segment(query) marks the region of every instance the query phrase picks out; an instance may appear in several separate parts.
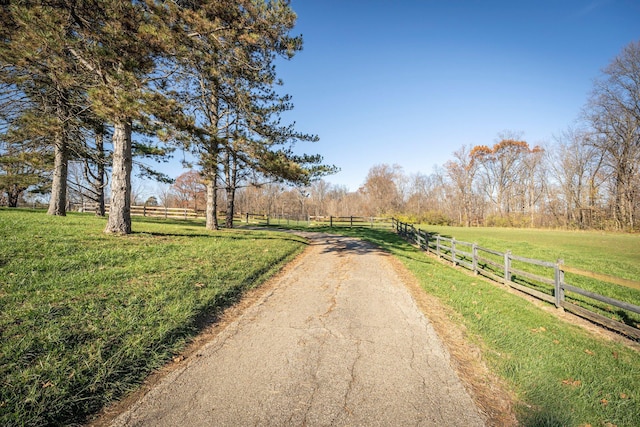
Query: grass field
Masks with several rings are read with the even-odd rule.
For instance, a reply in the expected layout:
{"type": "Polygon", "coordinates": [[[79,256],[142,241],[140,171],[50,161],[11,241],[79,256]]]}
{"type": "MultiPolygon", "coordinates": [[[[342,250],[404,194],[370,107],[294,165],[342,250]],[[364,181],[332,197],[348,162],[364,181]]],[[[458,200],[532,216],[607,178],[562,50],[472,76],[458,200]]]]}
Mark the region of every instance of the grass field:
{"type": "MultiPolygon", "coordinates": [[[[42,212],[0,209],[0,425],[66,425],[82,422],[86,416],[137,386],[143,377],[172,357],[197,332],[200,317],[235,302],[242,291],[261,282],[305,247],[302,240],[287,234],[243,230],[207,232],[201,222],[154,220],[134,217],[134,234],[122,238],[103,235],[104,219],[74,213],[65,218],[47,216],[42,212]]],[[[565,322],[500,287],[443,264],[412,247],[390,232],[356,228],[338,230],[373,241],[398,257],[417,278],[424,289],[452,309],[453,320],[465,326],[469,339],[480,347],[489,368],[505,379],[520,400],[516,410],[523,426],[637,426],[640,419],[640,353],[622,345],[603,340],[565,322]]],[[[612,243],[592,242],[599,234],[580,240],[586,232],[549,237],[547,244],[539,231],[491,229],[490,240],[468,239],[499,250],[509,249],[519,254],[516,244],[521,241],[536,249],[523,255],[547,260],[546,251],[557,250],[568,264],[587,269],[598,263],[598,251],[618,260],[621,270],[637,268],[638,236],[612,235],[612,243]]],[[[469,238],[456,232],[439,231],[465,241],[469,238]]]]}
{"type": "Polygon", "coordinates": [[[243,291],[262,282],[303,249],[303,240],[287,234],[255,231],[206,231],[202,222],[134,218],[134,234],[124,237],[103,235],[105,219],[83,214],[71,214],[66,217],[52,217],[36,211],[0,209],[0,425],[67,425],[81,422],[88,415],[137,386],[148,373],[168,360],[195,334],[204,313],[213,313],[233,303],[243,291]]]}
{"type": "Polygon", "coordinates": [[[509,250],[518,255],[541,260],[554,262],[559,259],[564,259],[564,264],[592,271],[612,275],[623,278],[640,281],[640,234],[612,233],[592,231],[571,231],[480,227],[455,227],[423,225],[417,227],[429,232],[434,232],[446,237],[454,237],[458,240],[477,243],[481,246],[503,252],[509,250]]]}
{"type": "MultiPolygon", "coordinates": [[[[339,232],[363,238],[379,245],[401,260],[420,282],[423,289],[453,310],[453,320],[465,326],[469,340],[479,345],[488,366],[509,384],[519,400],[516,410],[519,421],[525,426],[638,426],[640,418],[640,353],[626,346],[599,338],[576,326],[570,325],[522,298],[508,292],[504,288],[446,265],[408,244],[390,232],[365,229],[334,229],[333,232],[339,232]]],[[[467,237],[455,235],[461,240],[467,237]]]]}
{"type": "MultiPolygon", "coordinates": [[[[423,229],[448,237],[454,237],[459,241],[475,242],[483,247],[501,251],[511,250],[512,254],[553,262],[558,259],[563,259],[565,265],[576,267],[589,271],[634,280],[640,285],[640,235],[615,233],[519,229],[491,228],[429,227],[423,229]]],[[[565,273],[565,283],[611,298],[640,306],[640,286],[628,287],[602,281],[571,273],[565,273]]],[[[634,327],[640,327],[640,314],[626,310],[571,292],[566,292],[566,300],[596,313],[634,327]]],[[[553,269],[539,267],[513,260],[512,267],[553,279],[553,269]]],[[[551,296],[554,294],[553,286],[516,277],[513,280],[551,296]]],[[[485,257],[501,263],[503,259],[484,253],[485,257]]],[[[501,276],[502,271],[496,273],[501,276]]]]}

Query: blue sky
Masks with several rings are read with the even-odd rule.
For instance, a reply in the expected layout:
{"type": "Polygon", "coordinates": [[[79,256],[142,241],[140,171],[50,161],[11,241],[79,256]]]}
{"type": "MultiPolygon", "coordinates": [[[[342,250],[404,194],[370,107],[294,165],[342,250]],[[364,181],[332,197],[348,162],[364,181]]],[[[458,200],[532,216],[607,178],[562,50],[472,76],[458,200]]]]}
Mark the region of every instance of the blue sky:
{"type": "Polygon", "coordinates": [[[363,183],[369,169],[379,163],[400,164],[407,173],[431,173],[435,165],[441,166],[463,145],[493,144],[501,130],[520,132],[531,145],[547,143],[577,119],[601,70],[630,42],[640,40],[640,0],[443,1],[430,0],[294,0],[290,4],[299,17],[293,34],[303,34],[304,48],[291,61],[278,61],[278,74],[284,81],[282,92],[292,95],[295,108],[284,119],[295,121],[298,131],[320,135],[319,143],[300,143],[298,151],[323,154],[325,162],[341,167],[341,172],[325,179],[354,191],[363,183]]]}
{"type": "Polygon", "coordinates": [[[434,165],[442,165],[463,145],[493,144],[501,130],[519,131],[530,144],[545,143],[576,120],[600,71],[630,42],[640,39],[640,2],[628,0],[557,1],[317,0],[293,0],[291,5],[299,16],[295,32],[303,35],[304,49],[290,61],[280,64],[278,70],[285,83],[284,90],[292,95],[295,108],[288,118],[295,120],[299,130],[318,134],[321,140],[311,146],[301,145],[302,150],[322,153],[327,163],[336,164],[343,171],[326,179],[356,190],[363,182],[370,167],[379,163],[399,164],[409,173],[432,173],[434,165]]]}

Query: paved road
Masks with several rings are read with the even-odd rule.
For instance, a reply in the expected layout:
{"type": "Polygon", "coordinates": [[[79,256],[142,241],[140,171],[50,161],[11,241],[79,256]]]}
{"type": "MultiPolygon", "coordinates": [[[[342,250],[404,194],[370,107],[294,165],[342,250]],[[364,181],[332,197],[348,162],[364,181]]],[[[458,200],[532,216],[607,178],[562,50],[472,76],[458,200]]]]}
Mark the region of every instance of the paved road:
{"type": "Polygon", "coordinates": [[[367,243],[350,238],[309,233],[310,247],[288,272],[255,304],[229,325],[184,366],[168,375],[140,400],[115,420],[114,426],[249,426],[253,425],[276,426],[484,426],[483,418],[450,366],[449,357],[428,321],[417,307],[386,255],[367,243]]]}

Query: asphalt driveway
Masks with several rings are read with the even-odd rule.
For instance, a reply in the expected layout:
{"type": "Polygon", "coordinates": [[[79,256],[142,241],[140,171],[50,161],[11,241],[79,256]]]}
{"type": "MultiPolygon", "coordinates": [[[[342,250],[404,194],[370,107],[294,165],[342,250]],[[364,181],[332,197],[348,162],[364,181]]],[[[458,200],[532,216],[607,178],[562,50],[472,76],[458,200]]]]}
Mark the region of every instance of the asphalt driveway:
{"type": "Polygon", "coordinates": [[[429,321],[418,307],[390,262],[390,257],[372,245],[355,239],[318,233],[307,233],[311,246],[264,295],[177,369],[167,375],[113,422],[114,426],[372,426],[483,426],[486,420],[452,369],[449,356],[429,321]]]}

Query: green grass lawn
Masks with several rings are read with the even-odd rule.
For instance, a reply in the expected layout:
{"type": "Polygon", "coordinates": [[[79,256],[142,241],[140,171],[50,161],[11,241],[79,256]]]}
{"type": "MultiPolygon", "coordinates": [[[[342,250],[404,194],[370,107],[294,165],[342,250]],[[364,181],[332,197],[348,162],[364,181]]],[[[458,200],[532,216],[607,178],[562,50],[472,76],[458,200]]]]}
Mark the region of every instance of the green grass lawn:
{"type": "MultiPolygon", "coordinates": [[[[447,237],[453,237],[458,241],[478,243],[482,247],[504,252],[510,250],[512,254],[545,261],[554,262],[558,259],[564,259],[564,265],[576,267],[588,271],[610,275],[640,282],[640,235],[617,233],[495,228],[486,227],[476,228],[448,227],[443,226],[420,226],[421,229],[447,237]]],[[[640,288],[624,286],[594,279],[577,274],[566,272],[564,283],[611,298],[640,306],[640,288]]],[[[640,326],[640,315],[597,300],[567,291],[566,300],[594,312],[634,327],[640,326]]],[[[555,269],[542,267],[518,261],[512,261],[512,267],[553,280],[555,269]]],[[[545,283],[533,281],[515,274],[512,280],[544,293],[550,296],[554,294],[553,286],[545,283]]],[[[503,258],[480,251],[479,255],[501,264],[503,258]]],[[[495,275],[503,276],[502,270],[491,267],[495,275]]],[[[456,246],[470,252],[471,248],[458,243],[456,246]]]]}
{"type": "Polygon", "coordinates": [[[205,230],[203,222],[134,218],[133,235],[118,237],[102,234],[106,220],[85,214],[71,214],[66,217],[50,217],[39,211],[0,209],[0,425],[66,425],[80,422],[105,404],[134,389],[147,374],[167,361],[197,332],[198,320],[206,313],[212,313],[235,302],[243,291],[262,282],[303,249],[304,240],[288,234],[254,231],[232,230],[213,232],[205,230]]]}
{"type": "MultiPolygon", "coordinates": [[[[102,234],[106,220],[76,213],[64,218],[47,216],[42,212],[0,209],[0,425],[65,425],[82,422],[86,416],[137,386],[148,373],[163,364],[197,332],[198,318],[235,302],[243,290],[257,285],[303,249],[303,240],[287,234],[242,230],[208,232],[200,221],[173,221],[134,218],[134,234],[122,238],[102,234]]],[[[385,248],[405,264],[426,291],[454,310],[454,321],[466,326],[470,339],[479,345],[490,368],[510,384],[519,398],[518,417],[524,426],[637,426],[640,419],[640,353],[621,345],[599,339],[493,284],[443,264],[412,247],[390,232],[358,228],[338,230],[365,238],[385,248]]],[[[550,250],[561,250],[566,263],[587,269],[597,262],[596,249],[620,260],[638,260],[637,235],[627,244],[624,235],[612,235],[618,249],[585,240],[585,247],[569,233],[557,244],[549,243],[550,250]]],[[[544,247],[534,232],[525,239],[515,230],[496,229],[492,237],[521,236],[513,241],[544,247]]],[[[477,239],[479,244],[519,253],[514,245],[503,248],[477,239]]],[[[468,240],[456,231],[456,239],[468,240]]],[[[546,258],[532,253],[523,256],[546,258]]]]}
{"type": "Polygon", "coordinates": [[[510,249],[513,254],[552,262],[562,258],[566,265],[628,279],[640,281],[640,234],[635,234],[589,231],[572,231],[483,227],[457,227],[421,225],[416,227],[429,232],[434,232],[446,237],[454,237],[458,240],[479,244],[481,246],[503,252],[510,249]]]}
{"type": "Polygon", "coordinates": [[[470,339],[482,349],[484,359],[490,368],[507,382],[515,392],[519,401],[516,410],[519,421],[525,426],[638,426],[640,419],[640,353],[628,347],[597,337],[578,327],[565,322],[524,299],[508,292],[502,287],[449,266],[413,247],[390,232],[362,228],[358,229],[332,229],[331,231],[357,236],[377,244],[397,257],[417,278],[425,292],[435,296],[454,311],[453,321],[465,326],[470,339]]]}

